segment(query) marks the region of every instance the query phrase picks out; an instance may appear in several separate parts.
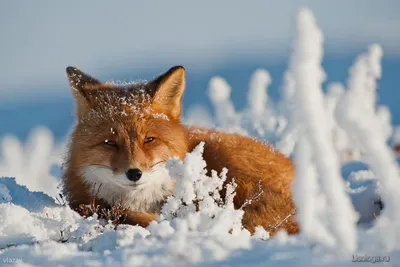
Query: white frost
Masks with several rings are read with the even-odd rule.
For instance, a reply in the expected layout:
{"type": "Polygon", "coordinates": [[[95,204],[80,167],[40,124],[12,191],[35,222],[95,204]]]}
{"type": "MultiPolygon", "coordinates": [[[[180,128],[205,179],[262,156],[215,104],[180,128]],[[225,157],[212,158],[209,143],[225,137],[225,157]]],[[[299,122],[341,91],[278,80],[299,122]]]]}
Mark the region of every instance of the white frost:
{"type": "Polygon", "coordinates": [[[327,113],[324,107],[324,99],[321,86],[325,76],[321,64],[323,53],[323,37],[310,10],[302,8],[297,15],[297,29],[290,66],[295,83],[295,96],[297,103],[296,113],[300,114],[304,127],[301,132],[301,142],[296,150],[295,157],[296,165],[301,166],[297,169],[294,187],[295,201],[298,205],[299,213],[299,223],[306,229],[304,233],[311,240],[316,239],[340,250],[348,255],[356,250],[356,233],[355,228],[356,216],[348,196],[344,193],[344,184],[341,177],[338,158],[332,145],[332,138],[327,119],[327,113]],[[308,193],[307,186],[318,186],[326,201],[326,206],[322,208],[316,207],[324,202],[318,195],[317,188],[308,193]],[[316,171],[312,170],[314,164],[316,171]],[[318,220],[326,218],[323,222],[318,220]],[[306,210],[307,214],[301,215],[306,210]]]}
{"type": "Polygon", "coordinates": [[[381,47],[377,45],[370,46],[367,54],[363,54],[357,58],[350,71],[350,77],[348,83],[348,89],[341,100],[337,109],[337,118],[342,127],[358,139],[364,150],[366,158],[372,170],[379,179],[382,186],[382,198],[385,204],[385,209],[382,217],[378,220],[377,229],[381,229],[377,234],[387,248],[391,249],[399,247],[400,232],[398,228],[400,224],[400,196],[397,189],[400,188],[400,177],[399,170],[395,156],[392,150],[386,143],[388,135],[387,128],[382,127],[382,123],[387,123],[387,118],[382,122],[381,117],[387,117],[387,115],[383,116],[376,110],[376,99],[377,81],[381,76],[381,70],[380,63],[383,53],[381,47]]]}

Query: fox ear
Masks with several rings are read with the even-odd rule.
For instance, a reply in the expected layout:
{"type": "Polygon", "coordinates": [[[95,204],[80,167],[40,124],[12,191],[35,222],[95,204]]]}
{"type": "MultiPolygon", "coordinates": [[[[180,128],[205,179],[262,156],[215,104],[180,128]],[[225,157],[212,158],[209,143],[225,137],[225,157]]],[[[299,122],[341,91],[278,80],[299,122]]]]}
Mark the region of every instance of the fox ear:
{"type": "Polygon", "coordinates": [[[76,100],[77,108],[77,113],[78,117],[82,116],[88,112],[92,107],[93,109],[93,104],[90,98],[90,92],[94,87],[94,86],[102,83],[86,74],[78,69],[70,66],[66,68],[67,74],[73,94],[76,100]]]}
{"type": "Polygon", "coordinates": [[[154,87],[153,91],[152,106],[154,110],[165,114],[170,117],[174,119],[179,119],[180,115],[181,115],[182,103],[181,104],[183,94],[185,87],[185,71],[184,67],[180,66],[175,66],[154,80],[152,84],[154,87]]]}

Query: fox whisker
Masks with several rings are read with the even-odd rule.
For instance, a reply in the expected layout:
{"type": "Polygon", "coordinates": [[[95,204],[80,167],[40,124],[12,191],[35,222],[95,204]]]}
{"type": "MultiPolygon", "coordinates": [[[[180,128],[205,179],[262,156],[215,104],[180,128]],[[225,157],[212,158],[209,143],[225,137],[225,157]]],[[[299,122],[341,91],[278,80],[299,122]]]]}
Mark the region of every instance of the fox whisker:
{"type": "Polygon", "coordinates": [[[91,166],[95,166],[104,168],[111,169],[111,167],[103,164],[91,164],[91,166]]]}
{"type": "Polygon", "coordinates": [[[150,167],[152,168],[161,163],[165,163],[166,161],[167,160],[164,160],[157,162],[150,167]]]}

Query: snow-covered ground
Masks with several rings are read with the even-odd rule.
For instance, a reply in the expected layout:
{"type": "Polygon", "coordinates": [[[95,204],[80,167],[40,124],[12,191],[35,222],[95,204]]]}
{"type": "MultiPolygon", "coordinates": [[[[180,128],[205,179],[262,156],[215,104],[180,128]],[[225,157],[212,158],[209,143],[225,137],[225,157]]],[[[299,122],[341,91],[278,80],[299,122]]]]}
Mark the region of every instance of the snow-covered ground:
{"type": "Polygon", "coordinates": [[[65,144],[55,144],[51,132],[45,128],[36,129],[25,145],[13,136],[3,137],[0,146],[0,194],[0,265],[43,266],[156,266],[164,265],[231,266],[351,266],[383,262],[392,266],[400,266],[400,178],[396,156],[390,145],[399,141],[400,131],[391,125],[389,109],[376,104],[378,79],[382,75],[380,64],[383,52],[379,45],[373,44],[353,62],[347,85],[332,83],[324,91],[322,85],[327,75],[321,67],[323,55],[323,36],[310,10],[304,9],[298,11],[292,52],[285,78],[281,101],[274,103],[268,98],[267,90],[272,78],[266,70],[256,70],[249,84],[248,107],[241,111],[236,110],[230,99],[230,86],[221,76],[210,79],[208,95],[215,108],[214,118],[199,106],[193,109],[185,120],[189,124],[212,126],[225,131],[236,132],[269,141],[285,154],[292,157],[297,167],[296,178],[293,187],[302,233],[293,237],[281,231],[271,239],[261,226],[252,237],[241,225],[242,211],[233,209],[234,184],[228,184],[224,205],[216,200],[227,172],[215,173],[210,177],[205,176],[205,163],[202,158],[202,143],[182,161],[172,159],[167,165],[167,169],[178,181],[173,195],[164,206],[158,223],[154,222],[146,229],[128,225],[118,225],[116,229],[112,223],[98,220],[96,216],[84,219],[68,207],[60,196],[60,172],[65,144]],[[198,200],[200,209],[197,213],[192,200],[198,200]]]}

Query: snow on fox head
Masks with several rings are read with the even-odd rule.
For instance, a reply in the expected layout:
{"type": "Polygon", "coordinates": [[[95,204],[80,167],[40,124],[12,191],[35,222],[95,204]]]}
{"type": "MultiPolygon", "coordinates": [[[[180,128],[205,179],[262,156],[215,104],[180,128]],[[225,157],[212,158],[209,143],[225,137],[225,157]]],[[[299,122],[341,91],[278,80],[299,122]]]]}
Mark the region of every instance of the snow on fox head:
{"type": "Polygon", "coordinates": [[[73,67],[67,67],[67,73],[76,101],[78,123],[72,135],[66,171],[66,177],[76,177],[76,182],[70,180],[66,182],[68,194],[78,194],[79,189],[74,187],[84,186],[85,190],[93,193],[94,187],[101,187],[98,191],[98,197],[104,200],[107,204],[118,203],[133,209],[146,211],[157,210],[167,195],[171,194],[174,184],[165,168],[165,164],[168,159],[177,156],[182,159],[187,151],[187,146],[183,127],[180,123],[181,101],[185,85],[185,72],[183,67],[179,66],[171,69],[153,81],[124,85],[117,85],[109,83],[102,83],[73,67]]]}

